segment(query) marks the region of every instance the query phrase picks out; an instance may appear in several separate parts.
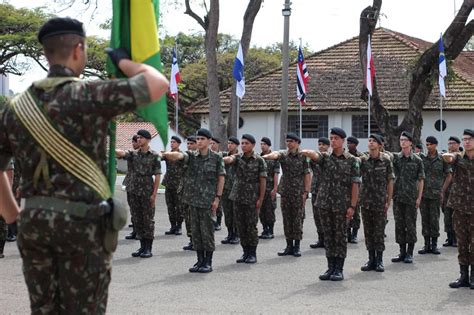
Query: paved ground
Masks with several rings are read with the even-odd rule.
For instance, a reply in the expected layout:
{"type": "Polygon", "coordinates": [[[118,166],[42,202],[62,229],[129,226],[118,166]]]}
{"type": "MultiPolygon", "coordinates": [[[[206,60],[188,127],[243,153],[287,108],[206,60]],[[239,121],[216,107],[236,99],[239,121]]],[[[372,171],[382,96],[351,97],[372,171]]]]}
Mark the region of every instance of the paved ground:
{"type": "MultiPolygon", "coordinates": [[[[120,236],[119,246],[114,258],[113,279],[109,294],[108,312],[112,314],[225,313],[273,314],[288,313],[437,313],[474,314],[474,290],[465,289],[453,290],[447,284],[459,275],[455,248],[444,248],[440,256],[415,254],[414,265],[389,263],[389,258],[397,253],[397,247],[394,241],[393,217],[387,227],[386,273],[360,272],[360,266],[367,260],[362,232],[359,244],[350,246],[344,272],[346,280],[338,283],[318,281],[318,275],[326,269],[324,251],[311,249],[309,245],[314,239],[315,229],[309,203],[306,208],[305,234],[302,244],[302,257],[277,257],[276,252],[285,246],[279,210],[275,239],[261,241],[258,248],[258,263],[254,265],[236,264],[235,260],[241,255],[240,246],[219,244],[225,236],[224,230],[216,233],[217,249],[214,257],[214,272],[207,274],[190,274],[187,269],[195,263],[195,253],[180,250],[187,242],[186,236],[164,236],[164,231],[169,227],[164,202],[164,195],[159,195],[157,202],[157,226],[154,247],[154,257],[150,259],[132,258],[129,254],[137,248],[137,242],[123,240],[129,230],[125,229],[120,236]]],[[[0,314],[25,314],[30,310],[26,289],[21,271],[21,261],[15,244],[8,243],[6,247],[6,258],[0,261],[0,314]]],[[[418,241],[416,249],[421,245],[418,241]]]]}

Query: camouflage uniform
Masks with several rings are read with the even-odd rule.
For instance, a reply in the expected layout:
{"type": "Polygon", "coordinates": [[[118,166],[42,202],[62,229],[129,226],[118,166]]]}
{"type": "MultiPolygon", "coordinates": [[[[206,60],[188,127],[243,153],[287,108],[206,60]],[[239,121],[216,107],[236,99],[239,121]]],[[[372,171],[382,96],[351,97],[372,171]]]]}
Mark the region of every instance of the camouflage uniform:
{"type": "Polygon", "coordinates": [[[319,165],[313,161],[310,162],[313,174],[311,185],[311,200],[314,220],[317,232],[320,238],[323,238],[323,228],[321,222],[320,211],[318,205],[316,204],[317,196],[319,189],[321,185],[321,169],[319,165]]]}
{"type": "MultiPolygon", "coordinates": [[[[224,214],[224,218],[226,227],[228,231],[228,236],[221,243],[227,244],[232,242],[234,244],[238,244],[238,234],[235,220],[234,205],[233,201],[229,198],[233,185],[235,176],[234,171],[231,165],[225,165],[225,170],[226,174],[225,179],[224,188],[221,200],[219,206],[222,210],[224,214]]],[[[229,152],[218,152],[222,157],[226,157],[233,154],[229,152]]]]}
{"type": "Polygon", "coordinates": [[[166,202],[168,209],[169,220],[172,227],[176,227],[180,228],[182,224],[184,217],[183,210],[180,203],[181,195],[178,191],[179,186],[180,186],[183,179],[185,169],[183,165],[182,161],[170,161],[166,160],[166,173],[162,182],[162,186],[163,184],[166,188],[165,193],[166,202]]]}
{"type": "MultiPolygon", "coordinates": [[[[124,178],[122,185],[126,187],[128,186],[131,181],[133,181],[133,164],[130,159],[127,162],[127,172],[124,178]]],[[[129,206],[130,209],[131,221],[134,226],[133,228],[135,231],[135,208],[133,202],[131,198],[131,193],[127,191],[126,190],[127,198],[127,202],[129,206]]]]}
{"type": "Polygon", "coordinates": [[[423,163],[420,157],[413,152],[407,157],[403,156],[403,152],[394,153],[394,170],[396,178],[394,184],[394,202],[393,207],[395,223],[395,230],[396,242],[399,244],[413,244],[417,242],[416,225],[417,216],[416,201],[418,194],[418,181],[425,178],[424,168],[423,163]]]}
{"type": "Polygon", "coordinates": [[[452,182],[448,187],[444,196],[442,207],[443,214],[444,218],[444,231],[447,233],[454,233],[453,222],[452,218],[453,216],[453,209],[447,206],[447,203],[449,199],[450,193],[452,186],[452,182]]]}
{"type": "Polygon", "coordinates": [[[133,172],[133,177],[131,177],[126,189],[129,196],[130,207],[134,209],[134,224],[135,230],[139,239],[143,239],[150,240],[154,239],[155,221],[154,222],[155,212],[155,205],[150,205],[150,199],[153,193],[154,183],[153,175],[161,175],[161,159],[157,152],[150,149],[146,153],[140,150],[134,151],[127,151],[123,159],[132,164],[133,172]]]}
{"type": "MultiPolygon", "coordinates": [[[[18,219],[18,245],[23,262],[23,272],[29,293],[32,313],[83,313],[98,314],[105,313],[110,279],[112,253],[106,251],[103,245],[105,220],[104,216],[95,216],[92,209],[90,218],[80,218],[54,209],[28,208],[21,212],[18,219]]],[[[150,101],[147,85],[144,75],[138,75],[128,80],[65,82],[58,83],[57,77],[74,77],[74,72],[62,66],[53,65],[48,75],[49,79],[36,82],[29,89],[59,132],[81,148],[84,152],[94,160],[105,174],[106,168],[106,145],[108,125],[109,121],[119,114],[134,110],[138,104],[144,104],[150,101]],[[50,89],[41,88],[48,84],[50,89]]],[[[40,161],[42,149],[36,145],[26,129],[19,123],[12,110],[8,108],[0,108],[0,169],[5,170],[12,155],[22,168],[21,198],[29,198],[35,196],[43,196],[95,205],[102,201],[94,191],[67,172],[51,158],[47,157],[49,176],[40,177],[38,181],[33,181],[33,175],[40,161]]]]}
{"type": "Polygon", "coordinates": [[[453,164],[452,163],[453,175],[452,187],[447,206],[454,209],[453,218],[453,222],[458,244],[458,260],[460,265],[466,266],[471,265],[471,274],[473,273],[474,257],[474,160],[468,158],[467,155],[457,155],[453,164]]]}
{"type": "Polygon", "coordinates": [[[385,250],[384,237],[386,214],[384,210],[387,199],[387,190],[388,182],[394,179],[393,165],[388,154],[380,153],[379,157],[374,159],[368,155],[361,158],[361,164],[360,169],[362,180],[359,203],[361,206],[366,247],[368,251],[375,251],[382,252],[385,250]]]}
{"type": "Polygon", "coordinates": [[[360,167],[358,159],[347,152],[345,152],[339,156],[327,153],[320,153],[317,163],[321,169],[321,185],[318,193],[316,202],[320,209],[321,222],[323,227],[326,252],[327,258],[345,258],[347,253],[347,246],[346,235],[347,229],[346,214],[347,210],[350,206],[351,200],[352,187],[353,183],[360,183],[360,167]]]}
{"type": "Polygon", "coordinates": [[[234,176],[234,184],[229,198],[234,202],[234,211],[236,220],[236,224],[239,234],[242,247],[257,246],[258,242],[258,229],[257,231],[258,215],[256,205],[259,195],[259,181],[261,177],[267,177],[266,168],[266,164],[262,157],[253,152],[250,157],[243,156],[243,153],[239,154],[231,165],[233,169],[234,176]]]}
{"type": "MultiPolygon", "coordinates": [[[[276,220],[275,215],[275,210],[277,206],[276,202],[276,198],[272,198],[271,193],[273,189],[274,185],[274,175],[280,173],[280,162],[272,160],[267,160],[266,163],[267,167],[266,190],[265,195],[259,215],[260,221],[263,226],[271,226],[272,228],[276,220]]],[[[268,155],[271,151],[267,153],[268,155]]]]}
{"type": "MultiPolygon", "coordinates": [[[[354,214],[352,220],[350,220],[348,225],[348,229],[352,229],[353,236],[352,234],[351,239],[355,239],[352,241],[357,244],[357,232],[360,228],[361,220],[361,208],[359,204],[355,207],[354,212],[354,214]]],[[[364,153],[360,152],[361,151],[352,152],[348,151],[350,154],[356,157],[360,157],[364,156],[364,153]]]]}
{"type": "Polygon", "coordinates": [[[278,192],[281,196],[281,205],[283,220],[285,238],[288,240],[301,240],[303,233],[303,223],[305,216],[305,211],[302,197],[305,189],[304,184],[304,176],[311,172],[309,161],[308,159],[300,155],[300,148],[294,154],[287,150],[280,150],[279,162],[281,163],[282,171],[282,176],[278,188],[278,192]]]}
{"type": "Polygon", "coordinates": [[[183,203],[189,205],[191,216],[191,226],[193,246],[196,251],[201,251],[212,252],[215,250],[214,229],[212,218],[211,206],[216,194],[218,177],[226,174],[223,161],[222,156],[209,150],[207,156],[203,156],[197,151],[188,151],[184,153],[184,163],[188,165],[187,179],[184,184],[183,203]]]}

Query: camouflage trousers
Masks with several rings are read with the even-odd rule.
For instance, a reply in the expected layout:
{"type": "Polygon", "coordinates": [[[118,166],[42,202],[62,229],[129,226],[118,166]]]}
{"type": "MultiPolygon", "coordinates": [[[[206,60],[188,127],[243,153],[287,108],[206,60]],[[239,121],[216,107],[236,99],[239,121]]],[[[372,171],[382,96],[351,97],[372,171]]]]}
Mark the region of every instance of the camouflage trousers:
{"type": "Polygon", "coordinates": [[[359,230],[358,229],[360,228],[361,218],[361,208],[358,204],[358,206],[356,206],[354,210],[354,214],[352,220],[349,221],[348,228],[355,229],[359,230]]]}
{"type": "Polygon", "coordinates": [[[361,209],[362,219],[363,223],[365,240],[366,247],[368,251],[374,250],[377,251],[385,251],[384,239],[386,222],[386,214],[384,210],[384,206],[375,206],[371,205],[367,208],[363,207],[361,209]]]}
{"type": "Polygon", "coordinates": [[[146,196],[138,195],[131,193],[130,196],[130,207],[134,209],[133,211],[135,219],[134,220],[134,227],[136,232],[139,239],[153,239],[155,230],[155,207],[150,204],[150,196],[146,196]]]}
{"type": "Polygon", "coordinates": [[[326,209],[320,208],[320,215],[321,221],[323,228],[324,238],[326,253],[326,257],[332,257],[345,258],[347,254],[347,226],[346,215],[345,211],[341,211],[340,209],[326,209]]]}
{"type": "Polygon", "coordinates": [[[214,224],[212,218],[212,213],[210,208],[201,208],[189,206],[190,209],[191,219],[192,241],[194,249],[197,251],[215,251],[214,224]]]}
{"type": "Polygon", "coordinates": [[[2,217],[0,217],[0,241],[2,241],[6,240],[8,232],[8,226],[2,217]]]}
{"type": "Polygon", "coordinates": [[[181,206],[182,206],[184,214],[185,225],[186,229],[186,233],[187,237],[191,237],[192,236],[191,223],[191,213],[190,206],[186,204],[182,204],[181,206]]]}
{"type": "Polygon", "coordinates": [[[129,192],[127,192],[127,202],[129,206],[130,211],[130,215],[131,221],[134,226],[134,230],[135,228],[135,209],[133,205],[133,203],[132,194],[129,192]]]}
{"type": "Polygon", "coordinates": [[[184,219],[183,209],[180,202],[181,196],[176,189],[166,188],[165,192],[165,196],[168,212],[169,219],[171,226],[181,226],[184,219]]]}
{"type": "Polygon", "coordinates": [[[222,196],[221,203],[224,214],[225,224],[227,228],[228,229],[232,231],[236,230],[235,217],[234,209],[233,205],[233,201],[229,199],[230,191],[224,191],[222,196]]]}
{"type": "Polygon", "coordinates": [[[455,209],[453,215],[453,220],[454,228],[456,235],[458,247],[458,260],[460,265],[474,265],[474,212],[468,213],[462,212],[455,209]]]}
{"type": "Polygon", "coordinates": [[[236,218],[236,224],[237,228],[240,238],[240,242],[243,247],[250,246],[258,246],[258,231],[257,226],[258,220],[258,216],[254,203],[253,205],[245,204],[234,202],[234,210],[236,218]]]}
{"type": "Polygon", "coordinates": [[[440,207],[440,199],[432,199],[422,198],[420,206],[420,210],[422,222],[422,235],[425,237],[429,237],[436,238],[440,236],[439,229],[440,207]]]}
{"type": "Polygon", "coordinates": [[[101,219],[84,219],[72,217],[66,214],[38,209],[22,210],[18,222],[18,234],[17,242],[23,262],[23,272],[29,293],[31,314],[104,314],[106,310],[108,289],[111,279],[111,264],[112,254],[106,252],[103,246],[104,224],[101,219]]]}
{"type": "Polygon", "coordinates": [[[453,209],[449,207],[447,207],[447,201],[449,197],[449,191],[445,194],[444,198],[442,208],[444,219],[444,231],[447,233],[454,233],[453,222],[453,209]]]}
{"type": "Polygon", "coordinates": [[[414,204],[410,205],[405,203],[394,201],[393,206],[394,215],[395,223],[395,235],[396,243],[401,244],[412,243],[416,243],[417,239],[416,225],[417,215],[417,210],[414,204]]]}
{"type": "Polygon", "coordinates": [[[303,232],[303,224],[305,216],[305,209],[302,204],[302,195],[285,195],[281,197],[281,206],[283,221],[284,233],[286,239],[295,240],[302,240],[303,232]]]}
{"type": "Polygon", "coordinates": [[[318,206],[317,207],[316,202],[317,192],[313,193],[311,198],[312,200],[312,204],[313,216],[316,228],[318,234],[324,234],[323,231],[322,222],[321,224],[320,210],[318,206]]]}
{"type": "Polygon", "coordinates": [[[272,225],[273,226],[276,220],[275,215],[275,210],[277,206],[276,197],[272,199],[270,191],[266,191],[262,205],[259,215],[260,221],[263,226],[268,226],[272,225]]]}

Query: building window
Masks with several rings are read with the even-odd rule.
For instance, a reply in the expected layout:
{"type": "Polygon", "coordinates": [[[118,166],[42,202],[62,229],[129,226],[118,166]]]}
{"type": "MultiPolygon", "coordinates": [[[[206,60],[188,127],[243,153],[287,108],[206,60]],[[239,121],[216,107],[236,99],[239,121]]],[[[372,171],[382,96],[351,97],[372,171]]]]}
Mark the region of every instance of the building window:
{"type": "Polygon", "coordinates": [[[444,120],[442,120],[442,121],[438,119],[435,123],[434,125],[436,130],[438,131],[444,131],[446,129],[447,125],[446,121],[444,120]],[[442,126],[442,130],[441,129],[440,127],[442,126]]]}
{"type": "MultiPolygon", "coordinates": [[[[328,137],[328,115],[313,115],[303,114],[302,119],[302,137],[307,138],[314,139],[322,137],[328,137]]],[[[288,131],[294,133],[299,134],[300,123],[299,118],[300,120],[300,115],[288,115],[288,131]]]]}
{"type": "MultiPolygon", "coordinates": [[[[368,115],[352,115],[352,135],[357,138],[368,138],[368,115]]],[[[371,118],[371,133],[381,134],[380,130],[378,126],[373,118],[371,118]]],[[[394,127],[398,127],[398,115],[391,115],[390,118],[391,123],[394,127]]]]}

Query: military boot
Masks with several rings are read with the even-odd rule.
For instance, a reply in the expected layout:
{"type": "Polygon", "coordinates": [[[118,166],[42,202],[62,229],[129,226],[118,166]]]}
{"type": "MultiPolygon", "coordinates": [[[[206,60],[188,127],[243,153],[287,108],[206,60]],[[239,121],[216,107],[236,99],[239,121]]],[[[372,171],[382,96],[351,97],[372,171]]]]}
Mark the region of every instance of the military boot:
{"type": "Polygon", "coordinates": [[[213,271],[212,266],[212,261],[213,251],[206,251],[205,254],[204,260],[202,265],[198,268],[198,272],[201,273],[208,273],[213,271]]]}
{"type": "Polygon", "coordinates": [[[267,232],[268,238],[269,239],[273,239],[274,237],[274,233],[273,228],[274,230],[274,225],[273,223],[269,225],[268,228],[267,232]]]}
{"type": "Polygon", "coordinates": [[[221,229],[221,224],[222,216],[217,216],[216,222],[214,224],[214,230],[216,231],[220,231],[221,229]]]}
{"type": "Polygon", "coordinates": [[[470,283],[470,289],[474,289],[474,265],[471,265],[470,283]]]}
{"type": "Polygon", "coordinates": [[[15,223],[8,225],[8,234],[6,240],[8,242],[13,242],[17,240],[17,224],[15,221],[15,223]]]}
{"type": "Polygon", "coordinates": [[[245,246],[242,246],[243,250],[243,252],[242,256],[238,259],[237,258],[236,263],[242,263],[246,262],[247,257],[248,259],[249,253],[249,247],[245,246]]]}
{"type": "Polygon", "coordinates": [[[437,243],[437,239],[438,238],[435,237],[431,238],[431,253],[435,254],[436,255],[442,254],[441,253],[438,248],[437,243]]]}
{"type": "Polygon", "coordinates": [[[194,267],[189,268],[189,272],[195,273],[196,271],[197,273],[202,264],[204,260],[204,251],[196,251],[197,253],[197,262],[192,266],[194,267]]]}
{"type": "Polygon", "coordinates": [[[286,241],[287,245],[285,249],[279,252],[278,251],[278,256],[282,256],[293,255],[293,241],[289,239],[286,239],[286,241]]]}
{"type": "Polygon", "coordinates": [[[447,238],[445,242],[444,244],[443,242],[443,247],[448,247],[453,246],[453,233],[449,232],[447,232],[447,238]]]}
{"type": "Polygon", "coordinates": [[[153,239],[145,239],[145,248],[143,252],[140,255],[141,258],[149,258],[153,256],[152,251],[152,247],[153,239]]]}
{"type": "Polygon", "coordinates": [[[177,224],[179,225],[176,225],[175,229],[175,233],[173,234],[178,235],[182,235],[182,224],[177,224]]]}
{"type": "Polygon", "coordinates": [[[0,258],[4,258],[5,257],[4,254],[4,248],[6,241],[7,240],[0,240],[0,258]]]}
{"type": "Polygon", "coordinates": [[[400,262],[404,261],[406,254],[406,244],[399,244],[400,250],[400,252],[398,256],[392,258],[391,261],[394,262],[400,262]]]}
{"type": "Polygon", "coordinates": [[[245,261],[245,263],[249,264],[253,264],[257,262],[256,250],[257,246],[249,246],[248,249],[248,255],[245,261]]]}
{"type": "Polygon", "coordinates": [[[240,239],[237,231],[235,229],[232,234],[232,238],[229,240],[229,244],[236,245],[240,243],[240,239]]]}
{"type": "Polygon", "coordinates": [[[131,233],[126,236],[125,235],[125,239],[129,240],[133,240],[137,239],[137,235],[134,229],[133,229],[131,233]]]}
{"type": "Polygon", "coordinates": [[[376,262],[375,271],[378,272],[384,272],[383,255],[383,251],[376,251],[376,262]]]}
{"type": "Polygon", "coordinates": [[[430,237],[424,237],[424,244],[423,248],[421,248],[418,252],[418,253],[423,255],[424,254],[431,253],[432,251],[432,249],[430,241],[430,237]]]}
{"type": "Polygon", "coordinates": [[[408,243],[408,245],[406,255],[404,261],[404,263],[412,263],[413,261],[413,257],[414,243],[408,243]]]}
{"type": "Polygon", "coordinates": [[[165,235],[173,235],[175,234],[176,226],[174,225],[172,225],[169,230],[165,232],[165,235]]]}
{"type": "Polygon", "coordinates": [[[358,242],[358,229],[354,228],[353,227],[352,231],[350,243],[355,244],[359,243],[358,242]]]}
{"type": "Polygon", "coordinates": [[[457,238],[455,233],[452,233],[452,237],[453,241],[452,243],[452,247],[457,247],[457,238]]]}
{"type": "Polygon", "coordinates": [[[133,258],[134,257],[140,257],[140,256],[145,249],[145,241],[144,239],[140,239],[140,248],[131,254],[133,258]]]}
{"type": "Polygon", "coordinates": [[[258,236],[260,240],[261,239],[268,239],[268,227],[266,225],[262,225],[263,229],[262,233],[258,236]]]}
{"type": "Polygon", "coordinates": [[[335,264],[334,271],[330,276],[330,280],[333,281],[340,281],[344,280],[343,271],[344,262],[345,258],[336,257],[335,260],[335,264]]]}
{"type": "MultiPolygon", "coordinates": [[[[456,281],[449,283],[449,285],[451,288],[470,287],[469,278],[469,265],[460,265],[460,276],[456,281]]],[[[471,277],[472,279],[472,274],[471,277]]]]}
{"type": "Polygon", "coordinates": [[[368,271],[375,270],[376,267],[376,263],[375,250],[370,250],[368,251],[369,255],[369,259],[366,263],[366,264],[361,267],[361,271],[368,271]]]}
{"type": "Polygon", "coordinates": [[[190,237],[190,241],[189,241],[188,245],[184,246],[183,249],[184,250],[192,250],[190,251],[194,250],[192,241],[192,237],[190,237]]]}
{"type": "Polygon", "coordinates": [[[222,244],[230,244],[230,240],[232,239],[233,235],[233,231],[230,229],[228,229],[228,233],[226,237],[222,240],[221,241],[222,244]]]}
{"type": "Polygon", "coordinates": [[[352,232],[351,228],[348,228],[347,231],[347,242],[350,243],[352,239],[352,232]]]}
{"type": "Polygon", "coordinates": [[[333,257],[325,257],[327,258],[328,268],[324,273],[319,276],[319,279],[324,281],[329,280],[330,280],[330,276],[333,274],[335,266],[335,258],[333,257]]]}
{"type": "Polygon", "coordinates": [[[326,247],[324,245],[324,237],[322,233],[318,233],[318,239],[315,243],[311,244],[310,245],[311,248],[322,248],[326,247]]]}
{"type": "Polygon", "coordinates": [[[293,256],[295,257],[299,257],[301,256],[300,245],[300,240],[295,240],[294,243],[293,252],[293,256]]]}

